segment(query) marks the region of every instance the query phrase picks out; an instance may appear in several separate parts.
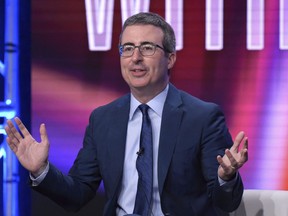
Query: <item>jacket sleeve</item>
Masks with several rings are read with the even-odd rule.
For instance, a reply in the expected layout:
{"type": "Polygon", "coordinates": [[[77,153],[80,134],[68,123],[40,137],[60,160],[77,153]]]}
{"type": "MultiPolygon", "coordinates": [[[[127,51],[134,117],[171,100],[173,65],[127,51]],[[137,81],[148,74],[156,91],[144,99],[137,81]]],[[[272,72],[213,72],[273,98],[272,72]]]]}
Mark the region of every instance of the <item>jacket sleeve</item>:
{"type": "Polygon", "coordinates": [[[217,170],[219,165],[216,159],[217,155],[223,156],[225,149],[229,149],[233,145],[233,141],[226,125],[224,115],[219,107],[216,104],[211,110],[209,115],[207,117],[205,126],[203,130],[202,143],[202,159],[203,173],[208,183],[208,194],[212,199],[213,205],[218,208],[226,212],[230,212],[236,209],[240,204],[243,192],[243,185],[241,177],[239,173],[237,174],[234,184],[227,191],[224,186],[220,186],[218,178],[217,170]]]}
{"type": "MultiPolygon", "coordinates": [[[[46,196],[68,211],[78,211],[82,207],[95,196],[97,190],[102,180],[97,160],[97,156],[95,144],[93,140],[93,130],[90,123],[86,129],[84,141],[83,146],[79,152],[75,161],[67,176],[63,174],[63,173],[50,163],[50,167],[48,172],[46,176],[42,182],[37,186],[32,188],[37,191],[46,196]]],[[[90,122],[91,124],[91,117],[90,122]]]]}

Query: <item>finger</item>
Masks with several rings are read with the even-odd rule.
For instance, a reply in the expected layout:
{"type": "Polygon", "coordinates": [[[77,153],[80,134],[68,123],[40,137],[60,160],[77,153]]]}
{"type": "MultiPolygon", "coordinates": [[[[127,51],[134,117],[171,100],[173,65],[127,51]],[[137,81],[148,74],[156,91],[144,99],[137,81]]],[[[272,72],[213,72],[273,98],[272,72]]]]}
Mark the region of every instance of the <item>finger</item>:
{"type": "MultiPolygon", "coordinates": [[[[219,154],[217,157],[218,162],[220,166],[224,171],[224,175],[229,175],[229,176],[233,175],[237,172],[237,168],[231,165],[231,164],[229,165],[225,164],[225,163],[221,156],[219,154]]],[[[221,178],[223,179],[226,178],[222,176],[221,178]]]]}
{"type": "Polygon", "coordinates": [[[246,163],[244,162],[248,161],[248,137],[245,137],[244,140],[243,148],[241,149],[240,154],[241,158],[240,156],[240,161],[246,163]]]}
{"type": "Polygon", "coordinates": [[[240,144],[244,138],[245,137],[245,133],[242,131],[240,131],[235,138],[234,142],[233,147],[235,147],[235,149],[238,149],[240,144]]]}
{"type": "Polygon", "coordinates": [[[232,169],[238,169],[238,164],[236,160],[233,155],[229,149],[227,149],[226,148],[225,153],[230,162],[230,167],[231,165],[232,169]]]}
{"type": "Polygon", "coordinates": [[[245,136],[244,141],[243,149],[247,149],[248,151],[248,137],[246,137],[245,136]]]}
{"type": "Polygon", "coordinates": [[[224,162],[223,158],[219,155],[217,156],[217,160],[219,164],[223,169],[225,172],[229,172],[229,166],[224,162]]]}
{"type": "Polygon", "coordinates": [[[13,133],[11,131],[9,126],[7,124],[4,128],[5,131],[8,137],[12,137],[10,138],[14,137],[13,133]]]}
{"type": "Polygon", "coordinates": [[[31,136],[30,132],[29,132],[25,126],[20,119],[21,118],[15,117],[15,121],[17,124],[20,130],[24,137],[31,136]]]}
{"type": "Polygon", "coordinates": [[[219,154],[217,157],[217,160],[220,166],[226,171],[228,168],[226,164],[224,162],[221,156],[219,154]]]}
{"type": "Polygon", "coordinates": [[[19,142],[18,138],[16,138],[14,134],[11,130],[9,126],[8,125],[4,127],[4,128],[6,132],[7,136],[6,140],[8,144],[12,151],[16,152],[18,148],[19,142]]]}
{"type": "Polygon", "coordinates": [[[241,153],[241,160],[244,164],[247,160],[248,162],[248,150],[249,149],[245,148],[241,151],[240,155],[241,153]]]}
{"type": "Polygon", "coordinates": [[[6,132],[8,136],[12,139],[17,139],[17,141],[21,140],[22,138],[21,134],[19,132],[16,128],[11,120],[7,120],[7,128],[6,132]]]}
{"type": "Polygon", "coordinates": [[[17,149],[17,145],[15,145],[13,141],[8,137],[6,137],[6,140],[8,145],[13,152],[17,152],[18,148],[17,149]]]}

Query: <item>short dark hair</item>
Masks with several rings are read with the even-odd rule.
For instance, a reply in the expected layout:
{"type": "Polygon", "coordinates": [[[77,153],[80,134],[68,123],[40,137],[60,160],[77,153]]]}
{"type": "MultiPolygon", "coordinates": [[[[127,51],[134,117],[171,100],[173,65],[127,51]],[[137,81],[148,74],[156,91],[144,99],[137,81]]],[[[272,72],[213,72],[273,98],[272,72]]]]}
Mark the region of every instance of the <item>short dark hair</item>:
{"type": "Polygon", "coordinates": [[[167,23],[164,18],[159,15],[155,13],[147,12],[141,12],[130,17],[125,21],[121,31],[119,41],[119,45],[121,45],[122,35],[127,26],[138,25],[136,24],[147,25],[152,25],[160,28],[163,32],[164,36],[162,41],[165,52],[170,53],[174,52],[175,51],[176,43],[175,34],[173,29],[170,24],[167,23]]]}

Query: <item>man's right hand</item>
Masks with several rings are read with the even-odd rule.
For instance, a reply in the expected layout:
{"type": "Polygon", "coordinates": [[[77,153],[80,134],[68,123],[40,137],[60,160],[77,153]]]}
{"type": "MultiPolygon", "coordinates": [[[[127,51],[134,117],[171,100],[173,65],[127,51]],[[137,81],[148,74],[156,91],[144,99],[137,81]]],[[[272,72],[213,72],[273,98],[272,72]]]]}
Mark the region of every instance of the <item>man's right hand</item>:
{"type": "Polygon", "coordinates": [[[40,125],[40,130],[41,142],[37,142],[32,136],[20,119],[17,117],[14,119],[19,129],[19,132],[10,119],[7,122],[7,126],[5,126],[5,130],[7,134],[7,142],[12,151],[15,153],[19,161],[34,177],[38,177],[44,170],[48,163],[49,141],[44,123],[40,125]]]}

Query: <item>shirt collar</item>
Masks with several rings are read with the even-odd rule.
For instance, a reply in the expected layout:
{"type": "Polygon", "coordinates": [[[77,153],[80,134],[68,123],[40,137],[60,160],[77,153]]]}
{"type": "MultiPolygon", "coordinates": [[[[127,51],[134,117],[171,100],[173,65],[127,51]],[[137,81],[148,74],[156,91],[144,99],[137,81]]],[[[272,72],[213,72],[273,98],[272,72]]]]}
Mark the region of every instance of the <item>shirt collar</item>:
{"type": "MultiPolygon", "coordinates": [[[[148,102],[147,104],[157,115],[161,117],[162,115],[164,104],[165,101],[168,93],[169,85],[167,85],[165,89],[148,102]]],[[[141,104],[131,93],[130,106],[129,120],[131,120],[134,115],[134,114],[140,104],[141,104]]]]}

